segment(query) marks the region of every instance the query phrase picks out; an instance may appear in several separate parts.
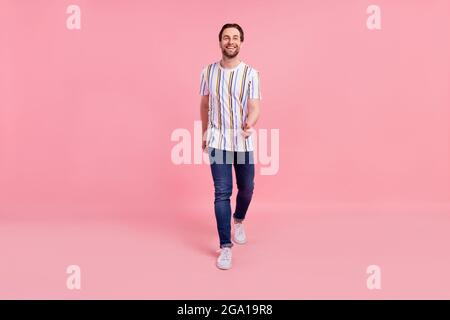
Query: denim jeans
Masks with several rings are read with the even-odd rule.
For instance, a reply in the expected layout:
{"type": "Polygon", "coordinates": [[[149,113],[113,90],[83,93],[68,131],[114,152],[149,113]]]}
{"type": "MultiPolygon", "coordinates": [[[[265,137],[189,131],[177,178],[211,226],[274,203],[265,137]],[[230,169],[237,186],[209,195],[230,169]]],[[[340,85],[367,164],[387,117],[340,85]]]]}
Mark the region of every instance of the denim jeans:
{"type": "Polygon", "coordinates": [[[231,211],[230,198],[232,194],[233,185],[232,172],[232,167],[234,167],[238,191],[236,201],[236,208],[232,217],[238,221],[244,220],[250,203],[252,198],[254,187],[254,164],[253,151],[241,152],[221,150],[209,147],[210,166],[214,183],[214,207],[216,220],[220,243],[220,248],[233,246],[231,239],[231,211]]]}

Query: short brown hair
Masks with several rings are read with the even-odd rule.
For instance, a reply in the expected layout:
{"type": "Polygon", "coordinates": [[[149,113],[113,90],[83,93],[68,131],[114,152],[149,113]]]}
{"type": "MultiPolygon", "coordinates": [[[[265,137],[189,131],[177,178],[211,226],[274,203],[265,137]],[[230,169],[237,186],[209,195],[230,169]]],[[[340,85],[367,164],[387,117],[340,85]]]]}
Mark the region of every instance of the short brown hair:
{"type": "Polygon", "coordinates": [[[227,28],[235,28],[239,31],[240,35],[240,39],[242,43],[244,40],[244,32],[240,25],[239,25],[235,23],[228,23],[224,25],[223,25],[219,33],[219,41],[223,40],[222,39],[222,35],[223,31],[227,28]]]}

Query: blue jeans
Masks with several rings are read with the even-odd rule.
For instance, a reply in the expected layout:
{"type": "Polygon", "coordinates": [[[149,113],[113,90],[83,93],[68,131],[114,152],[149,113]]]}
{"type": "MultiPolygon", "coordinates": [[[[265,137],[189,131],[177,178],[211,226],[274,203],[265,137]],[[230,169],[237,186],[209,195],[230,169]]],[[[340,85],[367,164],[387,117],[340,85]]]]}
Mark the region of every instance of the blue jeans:
{"type": "Polygon", "coordinates": [[[209,147],[209,151],[210,164],[214,185],[215,192],[214,207],[220,243],[220,248],[233,246],[231,239],[231,211],[230,198],[232,194],[233,185],[232,172],[232,165],[234,167],[237,183],[238,192],[236,200],[236,209],[232,217],[238,221],[244,220],[250,203],[252,198],[254,187],[254,164],[253,151],[241,152],[236,152],[217,149],[209,147]]]}

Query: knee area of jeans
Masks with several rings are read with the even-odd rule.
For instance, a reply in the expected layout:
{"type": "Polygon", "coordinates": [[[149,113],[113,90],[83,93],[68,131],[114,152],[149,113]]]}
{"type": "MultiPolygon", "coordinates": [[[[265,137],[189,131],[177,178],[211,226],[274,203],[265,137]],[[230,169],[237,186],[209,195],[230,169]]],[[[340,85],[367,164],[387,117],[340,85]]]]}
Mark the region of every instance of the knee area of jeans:
{"type": "Polygon", "coordinates": [[[225,190],[223,191],[216,191],[215,194],[215,200],[229,200],[231,198],[232,192],[232,191],[225,190]]]}
{"type": "Polygon", "coordinates": [[[248,193],[253,193],[254,189],[254,184],[249,184],[251,185],[242,185],[238,186],[238,190],[241,192],[248,193]]]}
{"type": "Polygon", "coordinates": [[[215,193],[218,194],[225,194],[232,193],[233,186],[230,184],[215,184],[214,189],[215,193]]]}

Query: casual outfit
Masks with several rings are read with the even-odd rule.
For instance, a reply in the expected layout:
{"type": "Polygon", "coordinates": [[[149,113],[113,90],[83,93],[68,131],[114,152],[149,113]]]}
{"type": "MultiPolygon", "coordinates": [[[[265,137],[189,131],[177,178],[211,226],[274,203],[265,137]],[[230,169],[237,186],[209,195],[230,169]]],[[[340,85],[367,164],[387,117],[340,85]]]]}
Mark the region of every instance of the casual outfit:
{"type": "MultiPolygon", "coordinates": [[[[220,244],[222,251],[217,263],[219,268],[226,269],[231,266],[231,253],[229,249],[234,245],[231,241],[231,211],[230,200],[233,184],[232,167],[234,167],[237,182],[238,192],[236,200],[236,209],[232,216],[237,221],[243,222],[253,195],[255,174],[253,152],[254,148],[252,136],[246,138],[242,135],[243,127],[248,114],[247,103],[248,99],[261,99],[259,71],[241,61],[235,68],[224,68],[217,62],[205,66],[201,72],[200,95],[209,95],[208,127],[206,139],[215,191],[214,207],[220,244]]],[[[235,235],[234,240],[238,243],[245,243],[245,233],[242,225],[235,224],[235,235]]]]}

